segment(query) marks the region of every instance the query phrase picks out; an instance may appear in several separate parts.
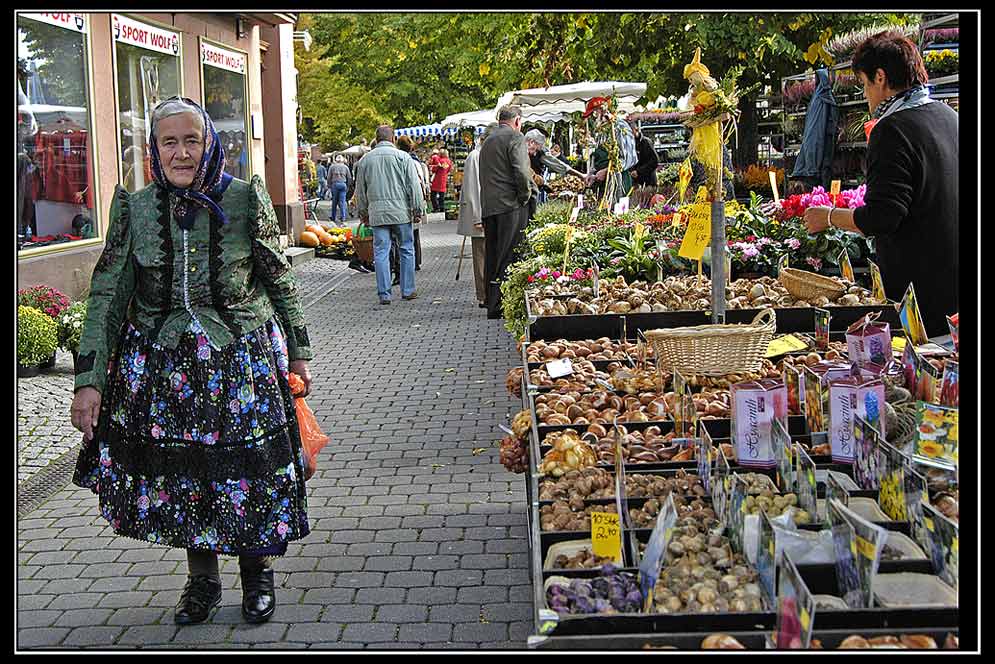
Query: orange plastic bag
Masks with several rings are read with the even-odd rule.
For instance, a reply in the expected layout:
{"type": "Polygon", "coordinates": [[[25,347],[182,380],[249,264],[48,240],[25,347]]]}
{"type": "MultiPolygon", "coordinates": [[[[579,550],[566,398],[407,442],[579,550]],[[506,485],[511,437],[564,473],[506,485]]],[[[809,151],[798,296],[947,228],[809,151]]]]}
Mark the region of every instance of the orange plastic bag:
{"type": "MultiPolygon", "coordinates": [[[[299,397],[294,399],[302,444],[307,464],[305,471],[305,480],[309,480],[315,472],[317,455],[329,441],[329,437],[322,432],[312,411],[307,405],[304,399],[299,397]]],[[[305,385],[302,379],[296,373],[290,373],[289,382],[293,395],[304,393],[305,385]]]]}

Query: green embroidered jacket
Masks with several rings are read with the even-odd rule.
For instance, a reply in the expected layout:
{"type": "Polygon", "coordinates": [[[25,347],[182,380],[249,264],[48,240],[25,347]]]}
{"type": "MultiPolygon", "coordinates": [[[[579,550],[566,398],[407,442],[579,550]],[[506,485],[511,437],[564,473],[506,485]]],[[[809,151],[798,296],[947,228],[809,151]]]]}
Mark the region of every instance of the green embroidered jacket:
{"type": "Polygon", "coordinates": [[[168,192],[154,184],[132,194],[117,186],[112,204],[105,247],[94,269],[86,317],[76,365],[75,390],[89,385],[103,392],[108,364],[126,318],[138,331],[164,348],[175,349],[195,315],[218,350],[258,327],[277,314],[286,335],[290,360],[313,359],[295,277],[279,243],[280,232],[272,202],[258,174],[250,182],[233,179],[220,201],[229,223],[212,218],[207,208],[198,211],[192,230],[184,231],[171,216],[168,192]]]}

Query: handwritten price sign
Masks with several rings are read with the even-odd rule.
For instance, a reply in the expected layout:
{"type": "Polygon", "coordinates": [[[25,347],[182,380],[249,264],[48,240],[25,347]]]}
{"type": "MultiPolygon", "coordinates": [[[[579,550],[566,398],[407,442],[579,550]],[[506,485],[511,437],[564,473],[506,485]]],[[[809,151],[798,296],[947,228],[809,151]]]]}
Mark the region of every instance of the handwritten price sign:
{"type": "Polygon", "coordinates": [[[707,203],[696,203],[690,206],[690,211],[688,225],[679,250],[679,256],[693,260],[701,260],[704,250],[711,241],[711,206],[707,203]]]}
{"type": "Polygon", "coordinates": [[[591,517],[591,527],[592,547],[594,555],[613,559],[617,563],[622,563],[621,548],[621,531],[619,523],[619,515],[605,512],[592,512],[591,517]]]}

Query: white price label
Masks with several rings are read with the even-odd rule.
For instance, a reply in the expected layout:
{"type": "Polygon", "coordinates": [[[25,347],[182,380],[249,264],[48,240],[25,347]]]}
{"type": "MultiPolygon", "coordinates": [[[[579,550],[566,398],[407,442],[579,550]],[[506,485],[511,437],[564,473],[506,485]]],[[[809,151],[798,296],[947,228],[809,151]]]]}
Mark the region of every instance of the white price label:
{"type": "Polygon", "coordinates": [[[580,208],[578,207],[573,208],[573,209],[568,223],[572,225],[576,222],[579,214],[580,208]]]}
{"type": "Polygon", "coordinates": [[[551,378],[555,379],[558,378],[573,374],[572,361],[568,358],[551,361],[546,363],[546,368],[551,378]]]}

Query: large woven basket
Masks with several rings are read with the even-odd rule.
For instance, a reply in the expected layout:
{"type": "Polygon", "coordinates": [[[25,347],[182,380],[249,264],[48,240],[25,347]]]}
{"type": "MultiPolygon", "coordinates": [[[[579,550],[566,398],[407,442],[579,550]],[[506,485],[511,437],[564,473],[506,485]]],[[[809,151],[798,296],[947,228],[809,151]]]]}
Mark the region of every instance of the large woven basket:
{"type": "Polygon", "coordinates": [[[352,241],[353,247],[355,251],[357,259],[361,262],[366,263],[373,263],[373,237],[360,238],[356,236],[353,236],[352,241]]]}
{"type": "Polygon", "coordinates": [[[823,296],[831,300],[835,299],[846,292],[846,288],[836,281],[828,277],[807,271],[790,268],[786,268],[779,273],[779,280],[788,292],[796,298],[802,300],[810,300],[823,296]]]}
{"type": "Polygon", "coordinates": [[[646,331],[645,336],[653,346],[660,368],[669,371],[678,370],[685,376],[722,376],[732,373],[758,372],[776,328],[776,315],[773,309],[766,309],[758,313],[750,324],[707,325],[646,331]]]}

